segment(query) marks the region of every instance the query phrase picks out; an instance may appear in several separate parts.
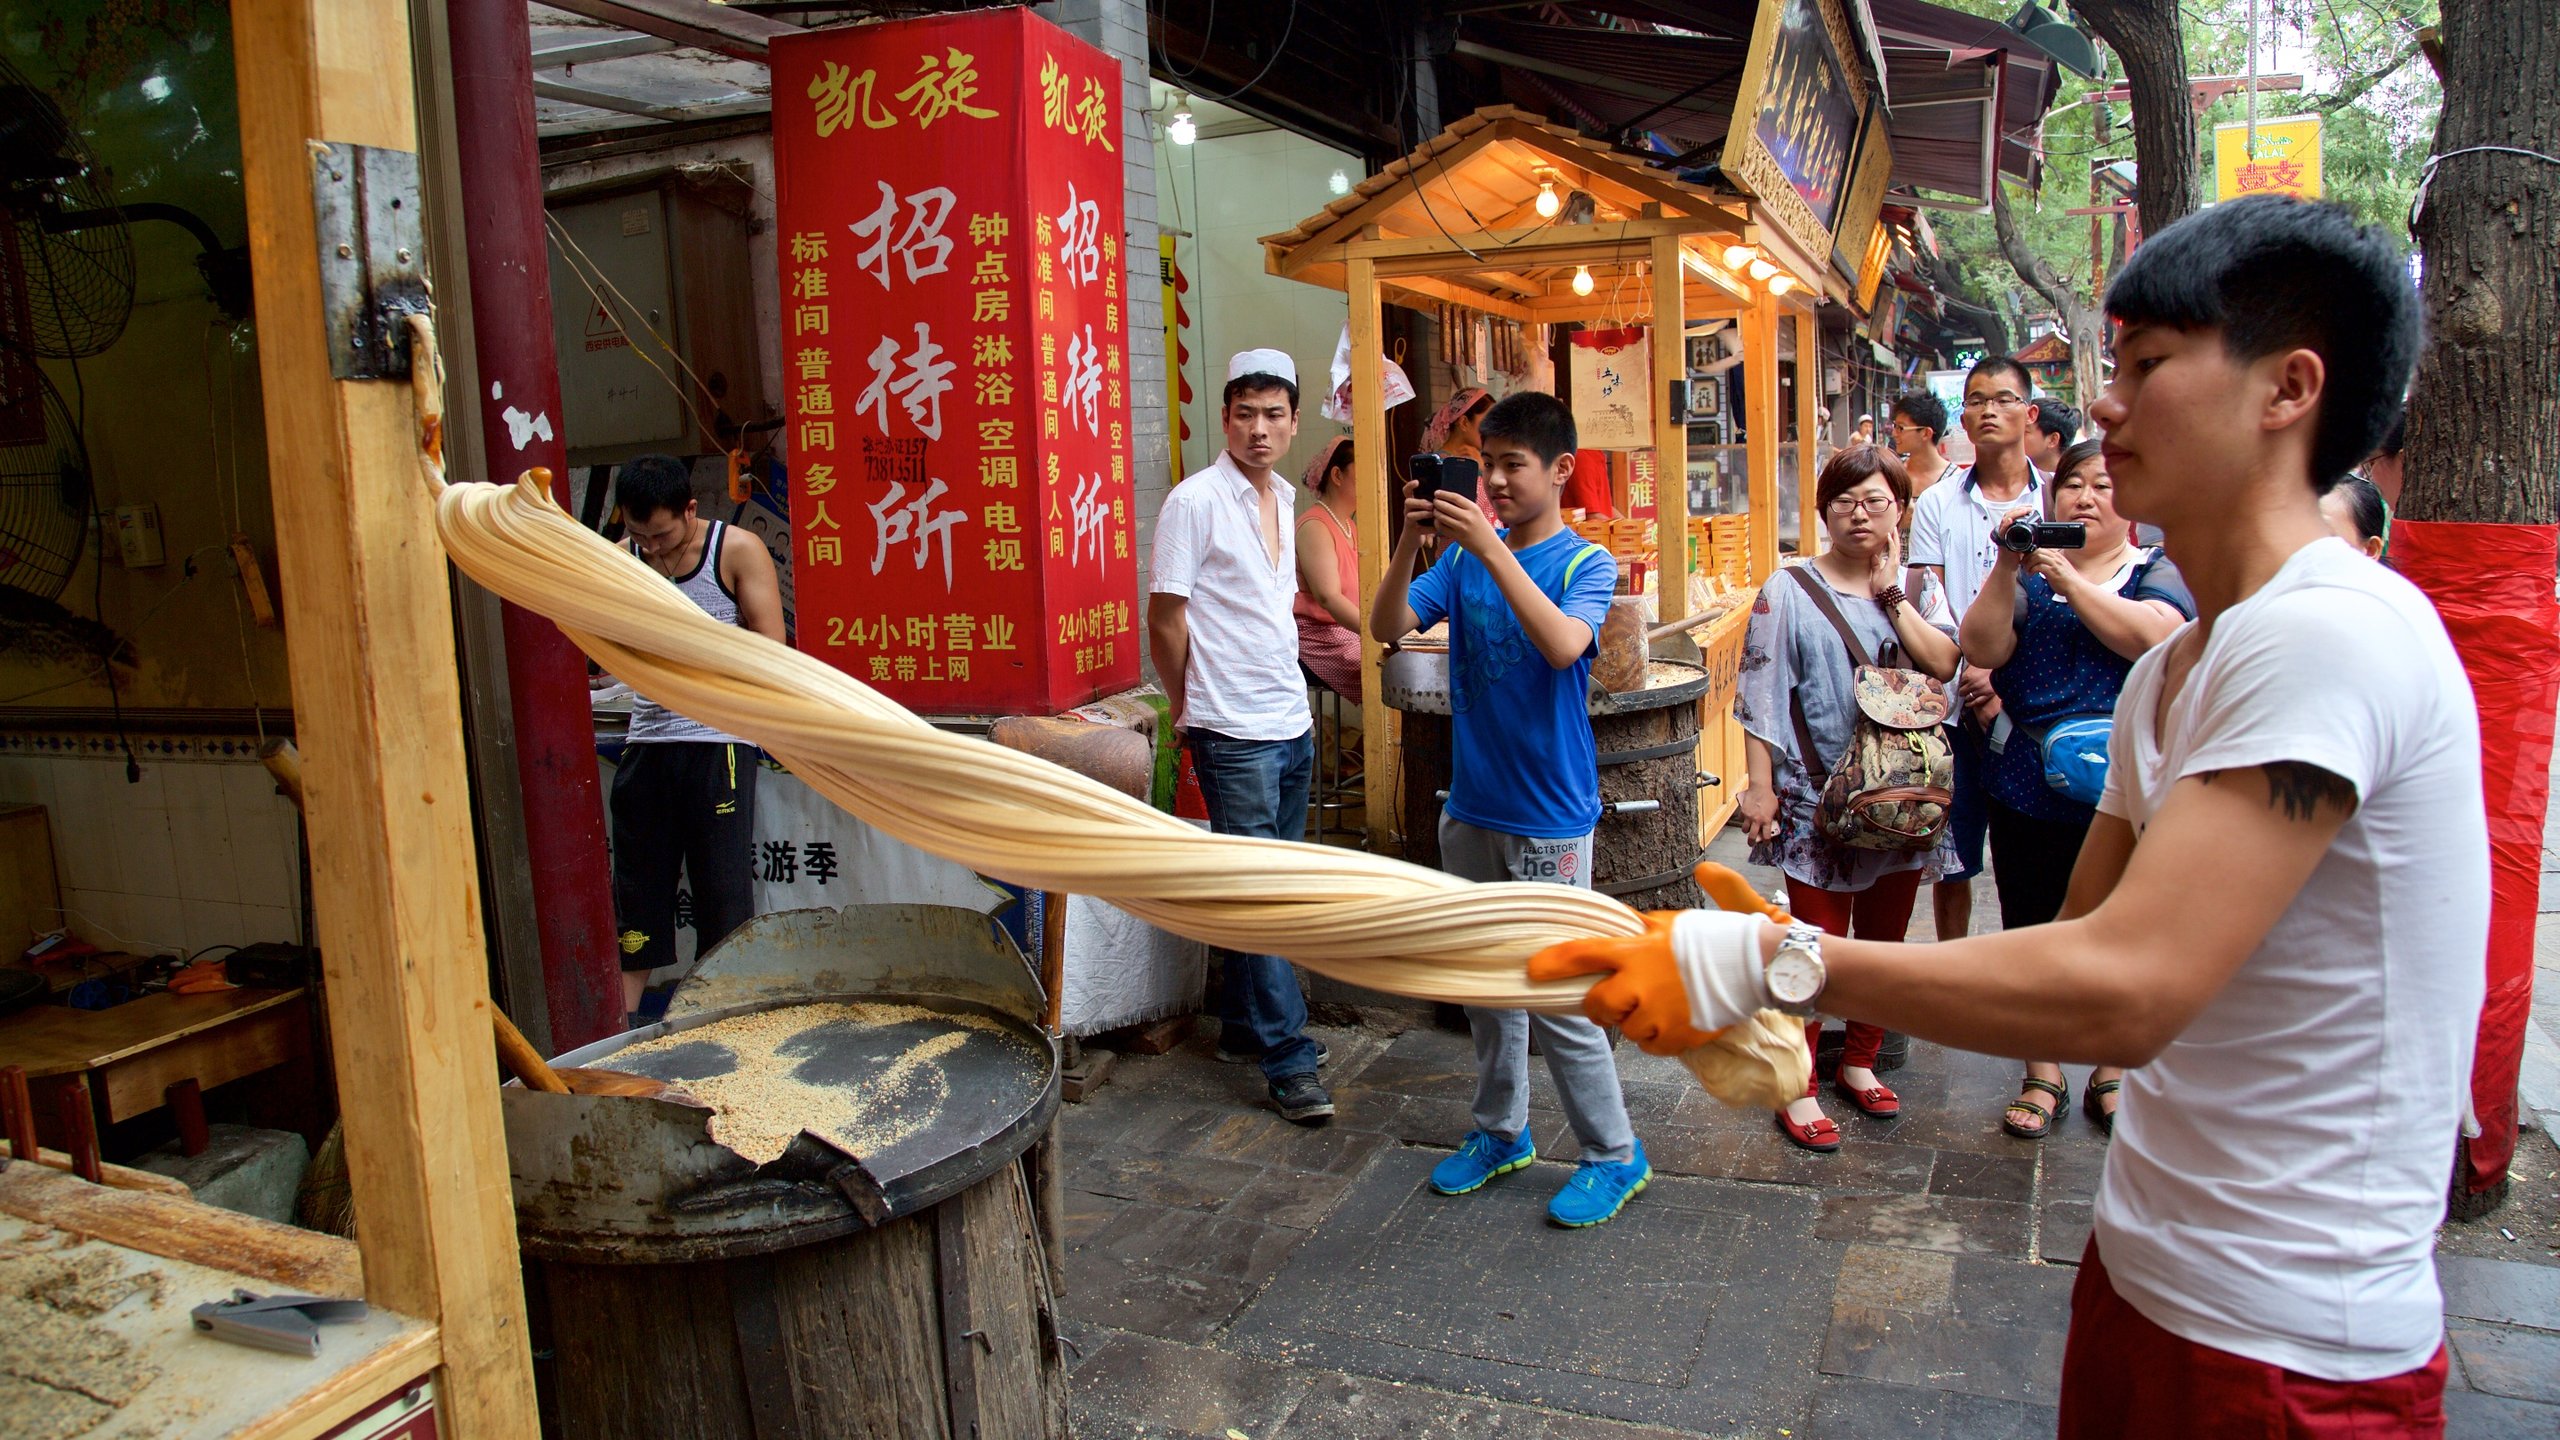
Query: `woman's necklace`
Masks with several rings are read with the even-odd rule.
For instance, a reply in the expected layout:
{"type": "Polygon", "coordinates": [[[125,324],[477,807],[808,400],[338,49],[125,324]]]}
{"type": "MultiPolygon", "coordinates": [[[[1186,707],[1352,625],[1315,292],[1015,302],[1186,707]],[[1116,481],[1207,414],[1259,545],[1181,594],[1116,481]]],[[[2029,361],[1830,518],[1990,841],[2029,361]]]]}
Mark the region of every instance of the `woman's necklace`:
{"type": "Polygon", "coordinates": [[[1347,530],[1352,526],[1355,517],[1342,512],[1329,497],[1319,495],[1319,504],[1330,513],[1338,524],[1347,530]]]}

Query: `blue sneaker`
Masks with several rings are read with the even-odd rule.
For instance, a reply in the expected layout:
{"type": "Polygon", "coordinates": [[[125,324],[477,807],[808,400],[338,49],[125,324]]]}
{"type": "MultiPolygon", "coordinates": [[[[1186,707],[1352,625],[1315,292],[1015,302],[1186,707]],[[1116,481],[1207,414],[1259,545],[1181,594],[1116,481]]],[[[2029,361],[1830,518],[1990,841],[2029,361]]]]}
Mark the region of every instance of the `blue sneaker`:
{"type": "Polygon", "coordinates": [[[1651,1167],[1639,1140],[1630,1159],[1624,1162],[1586,1162],[1580,1165],[1547,1207],[1551,1222],[1569,1228],[1593,1227],[1614,1217],[1634,1195],[1646,1187],[1651,1177],[1651,1167]]]}
{"type": "Polygon", "coordinates": [[[1439,1194],[1455,1196],[1477,1191],[1496,1177],[1526,1168],[1536,1159],[1534,1144],[1525,1132],[1506,1143],[1486,1132],[1477,1129],[1468,1133],[1457,1152],[1436,1165],[1429,1178],[1429,1187],[1439,1194]]]}

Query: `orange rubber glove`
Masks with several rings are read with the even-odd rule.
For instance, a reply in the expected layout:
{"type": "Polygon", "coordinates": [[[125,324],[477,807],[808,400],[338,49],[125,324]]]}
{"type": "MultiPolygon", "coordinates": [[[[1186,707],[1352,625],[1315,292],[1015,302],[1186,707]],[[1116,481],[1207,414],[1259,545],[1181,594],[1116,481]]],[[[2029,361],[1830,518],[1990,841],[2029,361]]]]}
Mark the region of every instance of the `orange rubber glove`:
{"type": "MultiPolygon", "coordinates": [[[[1584,1013],[1597,1024],[1617,1026],[1649,1054],[1678,1055],[1708,1042],[1716,1033],[1695,1028],[1690,997],[1674,953],[1672,929],[1682,911],[1656,911],[1645,914],[1646,931],[1643,935],[1568,941],[1549,947],[1529,960],[1527,974],[1534,981],[1556,981],[1602,975],[1585,997],[1584,1013]]],[[[1702,862],[1694,872],[1698,883],[1721,910],[1759,914],[1777,924],[1790,924],[1788,915],[1759,896],[1740,874],[1722,865],[1702,862]]]]}

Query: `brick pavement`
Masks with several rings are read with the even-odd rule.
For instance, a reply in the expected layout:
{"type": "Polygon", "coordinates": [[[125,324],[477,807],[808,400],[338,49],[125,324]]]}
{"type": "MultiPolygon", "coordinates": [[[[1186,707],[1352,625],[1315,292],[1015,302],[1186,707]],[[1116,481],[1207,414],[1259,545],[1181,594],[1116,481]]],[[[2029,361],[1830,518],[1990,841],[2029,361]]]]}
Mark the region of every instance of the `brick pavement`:
{"type": "MultiPolygon", "coordinates": [[[[1540,1207],[1567,1173],[1573,1146],[1542,1067],[1533,1067],[1532,1127],[1545,1161],[1476,1195],[1447,1200],[1423,1189],[1423,1175],[1467,1130],[1472,1054],[1463,1035],[1325,1028],[1341,1117],[1322,1131],[1288,1126],[1259,1101],[1259,1071],[1210,1059],[1207,1031],[1175,1055],[1123,1058],[1106,1088],[1065,1115],[1070,1168],[1067,1332],[1077,1351],[1071,1391],[1081,1438],[1656,1440],[1677,1435],[2018,1438],[2049,1435],[2067,1303],[2106,1143],[2076,1111],[2041,1145],[2008,1138],[1997,1123],[2018,1071],[2014,1063],[1921,1045],[1891,1081],[1905,1099],[1902,1119],[1877,1123],[1833,1102],[1848,1143],[1834,1157],[1788,1147],[1765,1114],[1719,1108],[1674,1063],[1620,1050],[1630,1110],[1659,1178],[1609,1226],[1569,1233],[1544,1225],[1540,1207]]],[[[2520,1148],[2515,1196],[2497,1216],[2445,1230],[2440,1246],[2454,1361],[2448,1432],[2459,1440],[2560,1435],[2560,1149],[2538,1132],[2520,1148]]],[[[2553,916],[2542,978],[2560,955],[2560,916],[2553,916]]]]}

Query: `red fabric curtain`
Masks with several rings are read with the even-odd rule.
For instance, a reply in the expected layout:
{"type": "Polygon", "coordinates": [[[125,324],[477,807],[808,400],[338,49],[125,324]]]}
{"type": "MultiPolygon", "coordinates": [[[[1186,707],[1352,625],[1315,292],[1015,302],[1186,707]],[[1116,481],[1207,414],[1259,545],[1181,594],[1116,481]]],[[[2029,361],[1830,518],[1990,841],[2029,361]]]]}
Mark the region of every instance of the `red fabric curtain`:
{"type": "Polygon", "coordinates": [[[2390,532],[2391,562],[2434,601],[2471,680],[2478,708],[2493,887],[2485,994],[2472,1079],[2473,1103],[2482,1134],[2464,1143],[2466,1189],[2485,1192],[2505,1179],[2518,1136],[2517,1088],[2526,1026],[2530,1020],[2541,855],[2556,707],[2560,702],[2560,602],[2554,602],[2555,559],[2560,557],[2560,526],[2396,521],[2390,532]]]}

